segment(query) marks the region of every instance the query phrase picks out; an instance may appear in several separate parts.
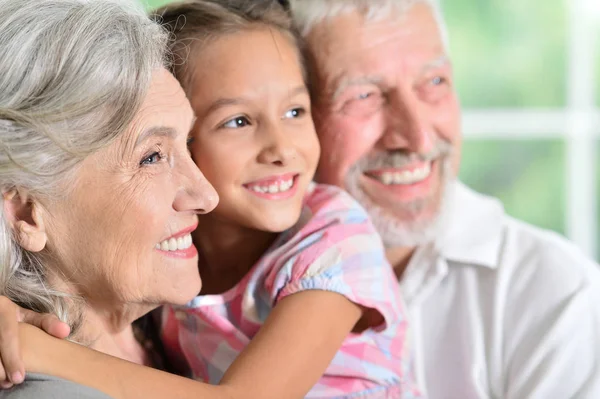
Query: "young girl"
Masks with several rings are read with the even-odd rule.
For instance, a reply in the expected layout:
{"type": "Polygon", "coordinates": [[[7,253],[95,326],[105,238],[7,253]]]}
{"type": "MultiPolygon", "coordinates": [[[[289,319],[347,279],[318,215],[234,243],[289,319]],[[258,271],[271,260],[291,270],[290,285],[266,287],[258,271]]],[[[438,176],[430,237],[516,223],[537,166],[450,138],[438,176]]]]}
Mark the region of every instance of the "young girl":
{"type": "MultiPolygon", "coordinates": [[[[311,183],[319,155],[318,141],[310,115],[310,104],[298,47],[286,14],[275,1],[198,1],[165,7],[157,12],[173,35],[174,72],[186,91],[197,117],[191,136],[190,150],[194,160],[219,193],[220,203],[215,211],[202,217],[193,237],[200,254],[199,269],[204,284],[199,296],[185,307],[167,306],[161,310],[161,339],[170,362],[195,379],[220,386],[209,391],[200,383],[174,379],[164,374],[82,349],[62,346],[61,356],[70,356],[59,376],[97,388],[117,398],[198,397],[202,394],[230,398],[411,398],[419,396],[411,378],[405,313],[399,297],[398,286],[379,239],[363,208],[338,188],[311,183]],[[95,360],[82,368],[72,359],[95,360]],[[126,387],[117,377],[127,374],[126,387]]],[[[35,370],[57,374],[55,361],[50,370],[35,370]]]]}

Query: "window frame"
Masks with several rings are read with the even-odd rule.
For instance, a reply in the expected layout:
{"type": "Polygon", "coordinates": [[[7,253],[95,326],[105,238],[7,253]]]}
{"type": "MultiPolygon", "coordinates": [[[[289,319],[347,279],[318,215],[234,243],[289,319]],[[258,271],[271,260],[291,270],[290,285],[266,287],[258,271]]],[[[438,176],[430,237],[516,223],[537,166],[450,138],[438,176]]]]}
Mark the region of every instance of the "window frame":
{"type": "Polygon", "coordinates": [[[500,108],[468,109],[463,110],[463,134],[466,139],[497,139],[501,140],[562,138],[565,142],[566,170],[566,206],[565,215],[566,235],[587,254],[594,258],[598,258],[598,228],[597,224],[598,204],[598,194],[596,170],[597,166],[597,154],[600,142],[600,110],[596,105],[596,62],[600,55],[600,25],[597,14],[590,12],[590,0],[567,0],[563,3],[568,13],[567,64],[567,100],[564,108],[500,108]]]}

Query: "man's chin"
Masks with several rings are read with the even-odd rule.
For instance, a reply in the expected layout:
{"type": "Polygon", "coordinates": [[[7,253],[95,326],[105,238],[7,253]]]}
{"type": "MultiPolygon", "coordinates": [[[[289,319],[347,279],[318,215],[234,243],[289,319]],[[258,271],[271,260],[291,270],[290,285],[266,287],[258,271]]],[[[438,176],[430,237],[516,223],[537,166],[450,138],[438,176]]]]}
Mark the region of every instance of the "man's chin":
{"type": "Polygon", "coordinates": [[[432,194],[426,197],[404,202],[400,201],[390,202],[385,198],[378,196],[371,196],[369,192],[358,185],[348,188],[350,193],[361,203],[368,213],[386,248],[402,247],[407,248],[422,245],[435,240],[445,219],[447,197],[450,180],[440,179],[441,183],[432,194]]]}
{"type": "Polygon", "coordinates": [[[369,165],[358,165],[347,174],[345,181],[345,188],[368,212],[386,247],[415,247],[435,240],[448,213],[450,187],[453,180],[450,165],[450,158],[446,156],[432,162],[429,176],[422,180],[409,184],[384,184],[384,179],[375,178],[365,173],[369,165]]]}
{"type": "Polygon", "coordinates": [[[428,206],[424,206],[419,209],[402,210],[398,209],[390,210],[374,205],[367,209],[373,223],[387,248],[400,247],[413,247],[422,245],[434,239],[439,229],[439,211],[438,200],[428,206]]]}

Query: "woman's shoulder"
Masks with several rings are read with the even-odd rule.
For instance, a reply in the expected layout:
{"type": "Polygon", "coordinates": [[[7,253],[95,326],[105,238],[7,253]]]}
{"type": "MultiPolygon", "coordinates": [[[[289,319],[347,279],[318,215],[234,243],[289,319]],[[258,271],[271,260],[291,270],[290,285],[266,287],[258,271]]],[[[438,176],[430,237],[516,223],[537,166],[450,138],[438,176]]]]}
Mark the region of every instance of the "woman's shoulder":
{"type": "Polygon", "coordinates": [[[62,379],[51,376],[36,374],[27,374],[25,381],[21,384],[10,389],[4,390],[0,390],[0,399],[38,399],[42,398],[47,399],[111,399],[111,397],[97,390],[62,379]]]}

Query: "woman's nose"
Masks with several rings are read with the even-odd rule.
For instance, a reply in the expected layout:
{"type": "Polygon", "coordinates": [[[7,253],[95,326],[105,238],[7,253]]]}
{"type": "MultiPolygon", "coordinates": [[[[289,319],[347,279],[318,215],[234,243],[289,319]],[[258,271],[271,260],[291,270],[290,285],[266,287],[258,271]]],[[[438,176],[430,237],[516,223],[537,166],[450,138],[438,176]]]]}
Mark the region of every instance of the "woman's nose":
{"type": "Polygon", "coordinates": [[[213,186],[208,181],[197,166],[190,157],[185,163],[181,174],[182,178],[181,190],[178,193],[175,199],[174,206],[175,210],[180,211],[193,211],[200,214],[208,213],[215,209],[219,201],[219,197],[213,186]]]}

